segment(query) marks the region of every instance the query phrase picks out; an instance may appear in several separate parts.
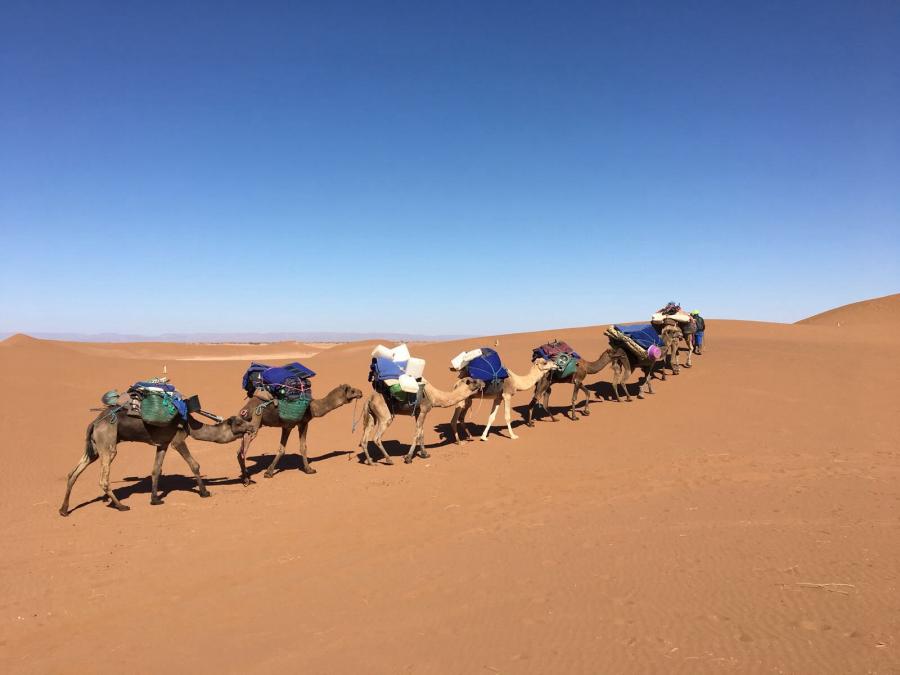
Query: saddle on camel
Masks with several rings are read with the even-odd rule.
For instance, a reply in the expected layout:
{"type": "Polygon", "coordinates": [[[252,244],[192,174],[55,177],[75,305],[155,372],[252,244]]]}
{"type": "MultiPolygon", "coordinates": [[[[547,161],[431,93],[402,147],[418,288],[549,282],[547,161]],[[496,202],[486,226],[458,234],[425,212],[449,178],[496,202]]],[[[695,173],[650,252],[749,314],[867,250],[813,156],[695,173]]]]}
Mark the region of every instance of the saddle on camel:
{"type": "Polygon", "coordinates": [[[242,385],[249,398],[255,396],[265,401],[260,406],[274,405],[277,409],[280,418],[285,421],[296,421],[302,419],[308,410],[312,395],[311,378],[315,376],[315,372],[297,362],[274,367],[252,361],[242,380],[242,385]]]}
{"type": "Polygon", "coordinates": [[[556,369],[549,371],[550,377],[555,380],[563,380],[574,374],[577,368],[578,361],[581,357],[573,348],[563,341],[554,340],[533,349],[532,356],[532,362],[536,361],[539,357],[556,364],[556,369]]]}
{"type": "Polygon", "coordinates": [[[412,357],[405,342],[392,349],[379,344],[373,351],[368,378],[376,392],[383,396],[392,414],[397,414],[412,411],[419,407],[425,386],[423,376],[426,363],[423,359],[412,357]]]}
{"type": "Polygon", "coordinates": [[[503,365],[499,354],[491,348],[484,347],[466,352],[462,352],[451,360],[451,371],[457,371],[461,377],[469,377],[475,380],[479,380],[485,383],[483,394],[487,396],[493,396],[498,394],[502,391],[505,380],[509,378],[509,372],[503,365]]]}
{"type": "MultiPolygon", "coordinates": [[[[691,356],[695,348],[694,337],[697,330],[697,323],[696,318],[683,310],[679,303],[671,301],[651,316],[651,323],[659,333],[667,325],[676,325],[681,332],[681,337],[685,342],[688,348],[688,356],[687,361],[684,365],[688,368],[692,367],[691,356]]],[[[677,340],[671,355],[673,371],[677,374],[678,366],[678,351],[677,340]]]]}

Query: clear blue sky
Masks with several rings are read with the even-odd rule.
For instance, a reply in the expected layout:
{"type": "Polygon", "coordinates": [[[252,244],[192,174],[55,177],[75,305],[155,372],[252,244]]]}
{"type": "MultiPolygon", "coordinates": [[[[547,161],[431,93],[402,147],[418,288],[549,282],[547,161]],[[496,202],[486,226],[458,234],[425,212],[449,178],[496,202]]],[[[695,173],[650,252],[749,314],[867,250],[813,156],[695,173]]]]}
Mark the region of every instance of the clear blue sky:
{"type": "Polygon", "coordinates": [[[325,330],[484,334],[642,318],[671,298],[709,316],[791,321],[835,305],[900,290],[900,4],[894,0],[855,2],[526,2],[44,2],[5,0],[0,11],[0,226],[2,237],[0,330],[153,332],[325,330]]]}

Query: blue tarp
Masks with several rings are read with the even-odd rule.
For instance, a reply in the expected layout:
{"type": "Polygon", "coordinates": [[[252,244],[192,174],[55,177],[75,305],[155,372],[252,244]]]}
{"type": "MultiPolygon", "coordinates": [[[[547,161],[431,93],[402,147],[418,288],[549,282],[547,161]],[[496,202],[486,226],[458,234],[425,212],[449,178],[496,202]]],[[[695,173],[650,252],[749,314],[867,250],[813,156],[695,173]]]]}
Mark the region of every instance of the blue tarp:
{"type": "Polygon", "coordinates": [[[481,348],[482,356],[476,358],[469,362],[467,366],[467,370],[469,377],[489,383],[495,380],[499,380],[506,379],[509,375],[508,371],[502,366],[501,360],[497,352],[489,348],[481,348]]]}
{"type": "Polygon", "coordinates": [[[278,385],[282,384],[289,378],[295,378],[308,379],[316,375],[314,372],[297,362],[293,362],[284,366],[278,367],[272,367],[264,370],[262,374],[264,382],[268,385],[278,385]]]}
{"type": "Polygon", "coordinates": [[[623,333],[632,339],[644,349],[649,349],[650,346],[655,345],[661,348],[665,345],[651,324],[641,324],[630,326],[614,326],[615,329],[623,333]]]}
{"type": "Polygon", "coordinates": [[[372,360],[370,380],[379,381],[390,379],[398,379],[405,371],[406,362],[395,362],[388,358],[381,357],[377,357],[372,360]]]}

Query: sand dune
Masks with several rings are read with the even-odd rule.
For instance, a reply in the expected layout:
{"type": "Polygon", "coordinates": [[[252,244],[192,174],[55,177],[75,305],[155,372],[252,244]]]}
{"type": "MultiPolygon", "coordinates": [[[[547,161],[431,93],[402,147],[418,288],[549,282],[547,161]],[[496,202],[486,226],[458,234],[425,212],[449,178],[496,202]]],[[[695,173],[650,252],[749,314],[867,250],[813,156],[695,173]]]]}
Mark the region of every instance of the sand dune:
{"type": "MultiPolygon", "coordinates": [[[[240,408],[242,363],[229,359],[251,353],[245,345],[79,345],[13,337],[0,344],[0,406],[6,468],[0,475],[5,549],[0,559],[0,668],[5,672],[108,672],[138,670],[342,673],[896,672],[900,664],[900,599],[897,558],[900,553],[900,407],[894,394],[900,363],[893,296],[812,317],[800,325],[708,320],[707,351],[690,370],[655,386],[656,395],[631,403],[596,402],[589,417],[516,429],[522,439],[510,442],[498,426],[488,443],[441,444],[450,410],[434,411],[426,434],[432,457],[406,465],[366,467],[358,463],[351,405],[313,423],[309,449],[319,473],[304,476],[293,453],[271,481],[261,477],[278,441],[274,430],[262,430],[250,456],[256,483],[245,489],[237,480],[236,448],[192,442],[214,498],[199,500],[182,459],[171,452],[164,468],[165,506],[148,505],[152,448],[124,443],[111,471],[119,495],[133,510],[120,514],[98,501],[97,470],[89,467],[74,490],[70,518],[57,516],[66,474],[81,454],[84,428],[102,392],[160,372],[163,365],[184,393],[199,393],[205,407],[226,414],[240,408]],[[880,327],[884,330],[837,331],[836,322],[880,327]]],[[[430,362],[425,373],[436,386],[450,386],[449,359],[463,348],[494,344],[515,372],[526,370],[531,348],[550,337],[564,338],[589,359],[607,346],[601,326],[416,345],[413,351],[430,362]]],[[[365,390],[370,341],[323,349],[268,344],[269,356],[309,352],[318,395],[345,381],[365,390]]],[[[392,455],[403,453],[414,432],[410,419],[400,418],[385,435],[392,455]]],[[[560,408],[570,399],[570,385],[558,385],[551,402],[560,408]]],[[[590,379],[592,389],[607,397],[606,372],[590,379]]],[[[481,425],[489,411],[476,403],[474,421],[481,425]]]]}
{"type": "Polygon", "coordinates": [[[852,327],[871,326],[883,329],[895,330],[900,329],[900,294],[894,294],[874,299],[855,303],[836,308],[807,318],[796,323],[803,325],[815,325],[852,327]]]}

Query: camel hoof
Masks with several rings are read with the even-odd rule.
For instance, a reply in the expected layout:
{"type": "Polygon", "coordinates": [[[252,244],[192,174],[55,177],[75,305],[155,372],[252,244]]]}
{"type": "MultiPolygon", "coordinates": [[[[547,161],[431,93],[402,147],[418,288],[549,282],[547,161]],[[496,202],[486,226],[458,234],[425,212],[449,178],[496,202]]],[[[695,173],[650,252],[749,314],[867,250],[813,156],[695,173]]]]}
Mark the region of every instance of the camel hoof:
{"type": "Polygon", "coordinates": [[[249,486],[251,483],[251,481],[249,477],[244,477],[246,478],[242,478],[242,485],[245,487],[249,486]]]}
{"type": "Polygon", "coordinates": [[[408,464],[412,463],[413,458],[409,456],[404,456],[404,463],[408,464]]]}
{"type": "Polygon", "coordinates": [[[513,434],[513,435],[510,436],[511,440],[518,440],[519,438],[518,436],[513,434]]]}
{"type": "Polygon", "coordinates": [[[430,454],[427,452],[423,450],[422,450],[418,453],[421,458],[426,459],[430,458],[430,454]]]}
{"type": "Polygon", "coordinates": [[[118,511],[129,511],[131,507],[124,505],[119,505],[115,507],[118,511]]]}
{"type": "Polygon", "coordinates": [[[368,459],[364,460],[364,462],[365,465],[371,466],[374,464],[372,460],[368,459]]]}
{"type": "Polygon", "coordinates": [[[480,441],[485,442],[489,441],[488,440],[488,438],[486,437],[479,437],[480,441]]]}
{"type": "Polygon", "coordinates": [[[590,415],[590,411],[588,409],[584,409],[582,412],[583,416],[588,416],[590,415]]]}
{"type": "Polygon", "coordinates": [[[208,498],[212,496],[210,492],[204,490],[203,492],[200,492],[199,496],[202,498],[208,498]]]}
{"type": "Polygon", "coordinates": [[[267,478],[271,478],[274,476],[274,472],[270,471],[267,470],[264,474],[264,477],[267,478]]]}
{"type": "Polygon", "coordinates": [[[534,423],[533,421],[529,421],[525,423],[527,427],[532,428],[534,427],[534,423]]]}
{"type": "Polygon", "coordinates": [[[60,516],[64,517],[68,517],[69,515],[69,511],[66,510],[61,508],[59,511],[60,516]]]}
{"type": "Polygon", "coordinates": [[[305,473],[309,475],[316,474],[317,472],[318,471],[311,467],[309,467],[301,470],[305,473]]]}
{"type": "MultiPolygon", "coordinates": [[[[164,504],[164,500],[157,498],[153,498],[150,502],[151,505],[155,506],[164,504]]],[[[129,507],[126,507],[119,510],[124,510],[128,508],[129,507]]]]}
{"type": "Polygon", "coordinates": [[[389,458],[385,458],[383,462],[387,465],[392,465],[394,464],[393,460],[389,458]]]}

